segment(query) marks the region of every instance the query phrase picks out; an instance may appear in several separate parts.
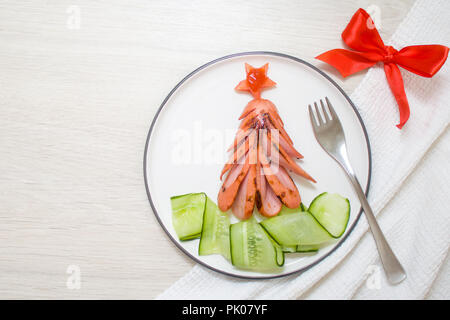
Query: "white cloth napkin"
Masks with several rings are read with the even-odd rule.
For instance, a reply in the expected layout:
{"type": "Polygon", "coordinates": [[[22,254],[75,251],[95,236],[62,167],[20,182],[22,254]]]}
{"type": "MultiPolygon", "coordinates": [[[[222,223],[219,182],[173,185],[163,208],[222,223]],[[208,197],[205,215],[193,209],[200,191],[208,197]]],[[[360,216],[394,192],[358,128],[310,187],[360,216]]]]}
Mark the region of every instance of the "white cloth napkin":
{"type": "MultiPolygon", "coordinates": [[[[446,258],[449,246],[449,233],[450,221],[447,213],[450,172],[448,161],[450,154],[449,133],[447,129],[450,118],[450,67],[448,62],[435,77],[429,80],[402,70],[412,115],[409,121],[401,131],[395,127],[398,116],[396,102],[388,86],[382,66],[377,66],[371,69],[351,97],[357,107],[367,127],[372,149],[373,173],[369,196],[369,201],[388,240],[407,272],[408,278],[396,287],[387,283],[375,246],[364,217],[360,221],[355,229],[339,249],[326,259],[304,273],[273,280],[241,280],[219,274],[197,265],[156,299],[283,299],[306,298],[320,299],[373,298],[391,299],[398,298],[417,299],[426,297],[446,258]]],[[[399,48],[414,44],[450,44],[450,3],[446,0],[418,0],[387,44],[399,48]]]]}

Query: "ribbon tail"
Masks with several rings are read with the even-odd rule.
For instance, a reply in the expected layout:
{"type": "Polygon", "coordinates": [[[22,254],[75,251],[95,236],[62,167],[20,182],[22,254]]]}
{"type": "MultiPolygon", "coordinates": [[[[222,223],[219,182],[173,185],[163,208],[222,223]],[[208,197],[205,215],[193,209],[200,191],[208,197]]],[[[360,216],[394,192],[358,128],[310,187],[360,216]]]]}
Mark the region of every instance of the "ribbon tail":
{"type": "Polygon", "coordinates": [[[334,49],[318,55],[316,59],[320,60],[333,66],[340,72],[343,77],[346,77],[357,72],[368,68],[376,64],[378,60],[376,60],[377,56],[374,57],[373,53],[368,53],[358,52],[342,49],[334,49]]]}
{"type": "Polygon", "coordinates": [[[410,115],[410,110],[404,87],[404,85],[401,73],[397,65],[393,63],[385,63],[384,66],[386,77],[392,92],[397,102],[399,110],[400,122],[397,126],[400,130],[408,120],[410,115]]]}

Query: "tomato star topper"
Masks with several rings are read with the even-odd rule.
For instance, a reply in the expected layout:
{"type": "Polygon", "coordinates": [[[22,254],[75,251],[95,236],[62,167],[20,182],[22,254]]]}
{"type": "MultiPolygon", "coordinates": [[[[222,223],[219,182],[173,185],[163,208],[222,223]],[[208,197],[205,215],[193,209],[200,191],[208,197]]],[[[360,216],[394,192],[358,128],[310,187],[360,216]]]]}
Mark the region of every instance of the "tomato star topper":
{"type": "Polygon", "coordinates": [[[266,88],[274,87],[277,84],[269,78],[267,76],[268,67],[268,63],[259,68],[256,68],[245,62],[245,69],[247,74],[246,79],[241,81],[236,87],[235,89],[239,91],[247,91],[251,93],[255,99],[260,99],[261,91],[266,88]]]}

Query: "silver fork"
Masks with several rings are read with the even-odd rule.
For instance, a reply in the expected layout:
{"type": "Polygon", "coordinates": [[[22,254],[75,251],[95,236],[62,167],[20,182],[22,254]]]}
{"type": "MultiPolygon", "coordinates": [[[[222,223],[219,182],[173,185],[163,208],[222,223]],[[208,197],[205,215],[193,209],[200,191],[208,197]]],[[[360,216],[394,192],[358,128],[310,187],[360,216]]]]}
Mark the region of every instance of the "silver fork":
{"type": "Polygon", "coordinates": [[[358,196],[364,211],[376,244],[385,272],[390,283],[394,284],[398,284],[406,278],[406,274],[402,266],[393,252],[385,238],[379,226],[352,167],[349,161],[344,132],[340,121],[328,98],[325,98],[329,112],[328,113],[322,99],[320,101],[323,117],[316,102],[314,103],[316,115],[314,115],[313,108],[309,104],[309,114],[315,137],[323,149],[343,168],[346,173],[358,196]]]}

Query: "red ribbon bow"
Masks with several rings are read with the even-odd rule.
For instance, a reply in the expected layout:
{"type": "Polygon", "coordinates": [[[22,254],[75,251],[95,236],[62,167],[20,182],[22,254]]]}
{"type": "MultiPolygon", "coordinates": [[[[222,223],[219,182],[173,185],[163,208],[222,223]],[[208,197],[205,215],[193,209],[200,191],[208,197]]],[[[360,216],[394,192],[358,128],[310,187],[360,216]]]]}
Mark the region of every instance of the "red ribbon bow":
{"type": "Polygon", "coordinates": [[[398,65],[409,71],[424,77],[431,77],[438,72],[447,59],[449,48],[441,45],[418,45],[406,47],[398,51],[391,46],[386,46],[383,42],[371,19],[370,15],[363,9],[358,9],[342,34],[342,39],[348,46],[356,51],[341,49],[336,49],[328,51],[315,58],[334,66],[345,77],[374,65],[378,62],[383,62],[386,76],[390,87],[398,103],[400,116],[400,123],[396,126],[401,129],[408,119],[410,114],[409,106],[405,91],[402,77],[398,65]]]}

